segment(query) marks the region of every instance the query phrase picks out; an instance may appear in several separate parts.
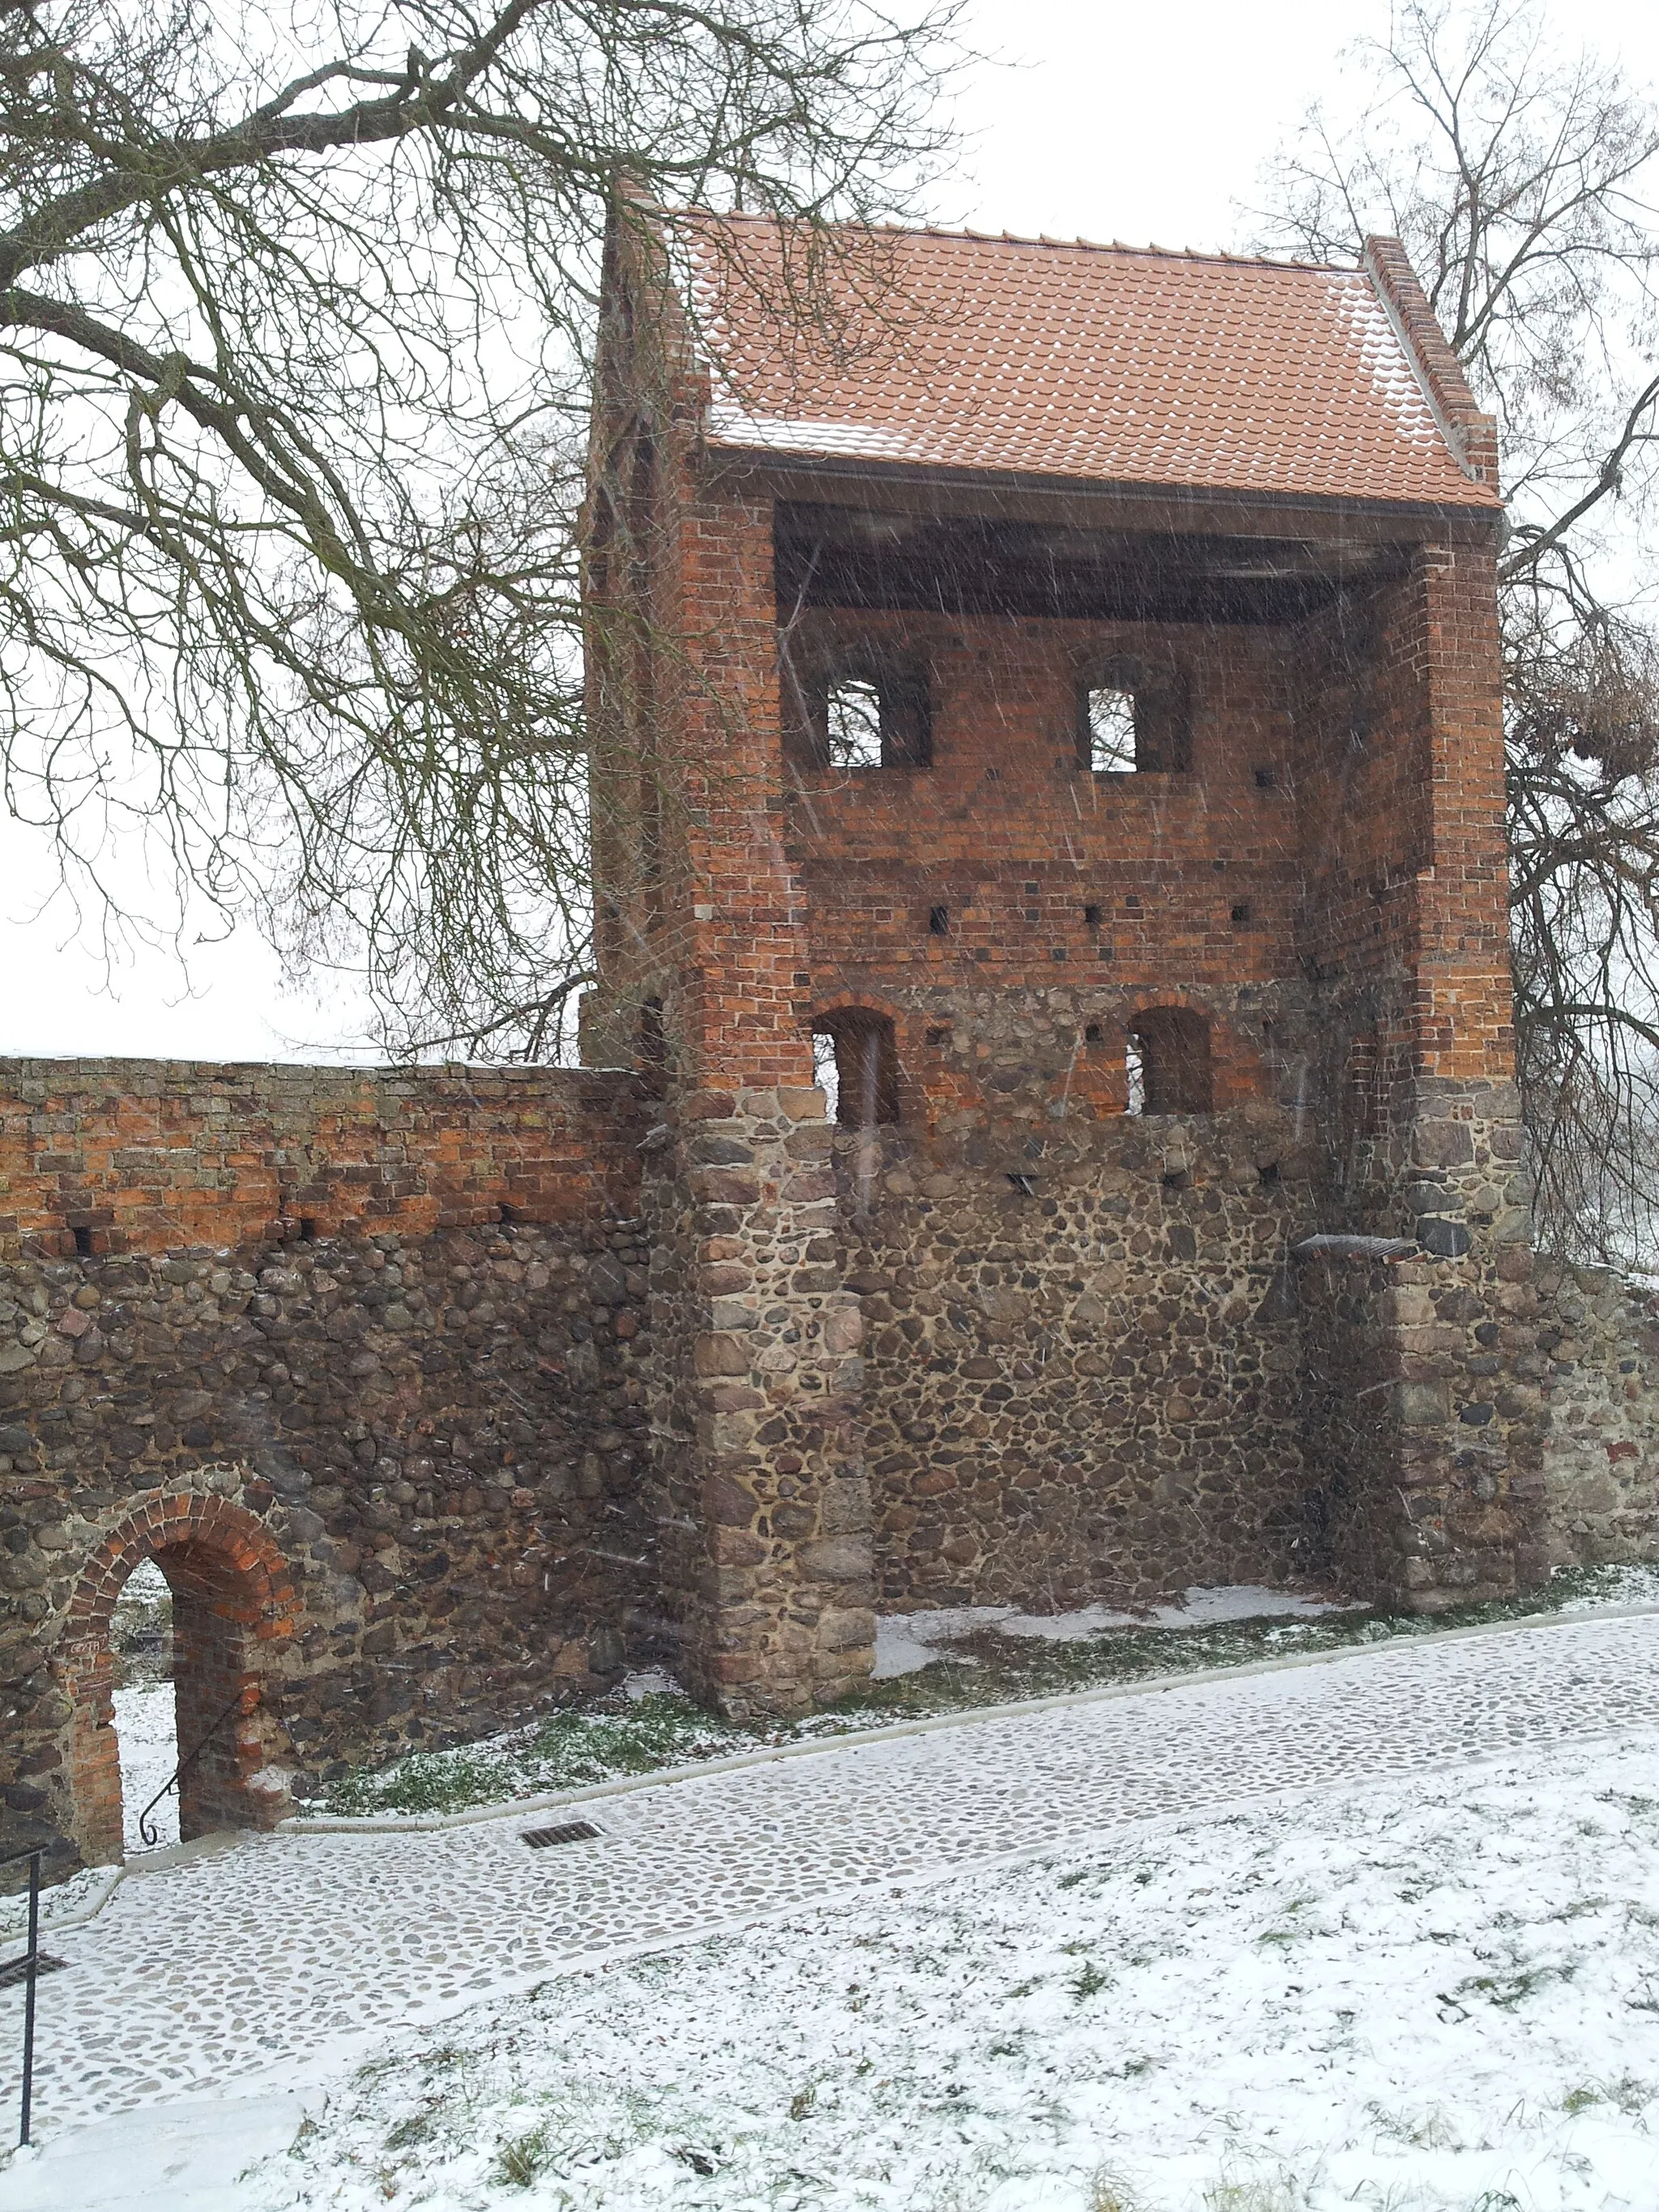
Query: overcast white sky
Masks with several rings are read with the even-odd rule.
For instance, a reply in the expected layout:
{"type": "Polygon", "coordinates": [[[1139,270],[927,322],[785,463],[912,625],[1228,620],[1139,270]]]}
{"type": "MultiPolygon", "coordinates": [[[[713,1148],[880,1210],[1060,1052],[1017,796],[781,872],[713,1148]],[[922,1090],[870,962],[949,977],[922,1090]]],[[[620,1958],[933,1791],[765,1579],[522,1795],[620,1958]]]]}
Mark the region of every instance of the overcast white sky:
{"type": "MultiPolygon", "coordinates": [[[[971,139],[962,177],[939,194],[940,219],[988,228],[1203,248],[1237,242],[1237,200],[1249,201],[1256,172],[1309,102],[1332,78],[1338,51],[1387,22],[1387,7],[1357,0],[1165,0],[1164,6],[1112,4],[1112,0],[975,0],[972,42],[1013,65],[981,73],[962,111],[971,139]]],[[[73,917],[56,908],[36,913],[53,879],[46,857],[29,834],[0,817],[0,1053],[318,1060],[346,1058],[363,1018],[347,991],[325,999],[281,996],[275,956],[246,931],[192,956],[190,985],[159,955],[125,967],[108,994],[99,959],[73,939],[73,917]]],[[[1557,0],[1561,35],[1622,58],[1632,80],[1659,85],[1659,9],[1651,0],[1557,0]]]]}

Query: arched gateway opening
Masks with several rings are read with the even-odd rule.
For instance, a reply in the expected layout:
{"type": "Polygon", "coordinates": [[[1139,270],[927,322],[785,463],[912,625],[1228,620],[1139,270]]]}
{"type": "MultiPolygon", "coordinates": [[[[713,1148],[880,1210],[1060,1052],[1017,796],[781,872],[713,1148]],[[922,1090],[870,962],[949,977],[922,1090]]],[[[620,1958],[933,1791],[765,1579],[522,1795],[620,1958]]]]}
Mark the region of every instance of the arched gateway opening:
{"type": "Polygon", "coordinates": [[[122,1856],[122,1782],[113,1703],[116,1669],[112,1638],[116,1602],[128,1577],[142,1561],[153,1560],[169,1585],[173,1607],[173,1670],[179,1751],[188,1759],[179,1784],[179,1832],[183,1841],[222,1828],[270,1826],[288,1810],[285,1790],[271,1787],[272,1722],[262,1710],[263,1690],[274,1650],[295,1630],[299,1603],[286,1563],[262,1523],[244,1510],[216,1497],[158,1498],[113,1532],[88,1562],[72,1600],[62,1656],[65,1688],[74,1707],[70,1774],[75,1832],[88,1864],[108,1863],[122,1856]]]}

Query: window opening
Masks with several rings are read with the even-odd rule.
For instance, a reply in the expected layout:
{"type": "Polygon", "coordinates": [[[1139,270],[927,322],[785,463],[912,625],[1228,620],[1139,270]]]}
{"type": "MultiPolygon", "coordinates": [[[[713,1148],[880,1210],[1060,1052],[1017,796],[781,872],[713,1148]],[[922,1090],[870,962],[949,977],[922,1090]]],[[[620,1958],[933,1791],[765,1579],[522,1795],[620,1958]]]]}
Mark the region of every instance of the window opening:
{"type": "MultiPolygon", "coordinates": [[[[156,1560],[149,1558],[132,1570],[116,1602],[112,1620],[111,1644],[114,1668],[113,1706],[120,1765],[125,1850],[130,1855],[146,1849],[138,1833],[138,1816],[176,1769],[179,1754],[176,1695],[173,1674],[173,1593],[156,1560]]],[[[172,1791],[155,1806],[149,1817],[161,1848],[179,1842],[179,1796],[172,1791]]]]}
{"type": "Polygon", "coordinates": [[[1146,1112],[1146,1067],[1141,1042],[1138,1036],[1132,1033],[1127,1039],[1126,1059],[1127,1089],[1127,1112],[1133,1115],[1142,1115],[1146,1112]]]}
{"type": "Polygon", "coordinates": [[[880,693],[873,682],[848,679],[832,685],[827,697],[827,725],[829,757],[831,766],[842,769],[879,768],[884,763],[880,693]]]}
{"type": "Polygon", "coordinates": [[[1209,1026],[1204,1017],[1183,1007],[1150,1008],[1138,1018],[1128,1037],[1128,1111],[1149,1115],[1209,1114],[1212,1109],[1212,1085],[1209,1026]]]}
{"type": "Polygon", "coordinates": [[[1277,787],[1277,773],[1273,766],[1257,766],[1253,772],[1255,787],[1262,791],[1273,791],[1277,787]]]}
{"type": "Polygon", "coordinates": [[[71,1231],[76,1255],[82,1257],[93,1257],[93,1241],[91,1229],[85,1225],[73,1225],[71,1231]]]}
{"type": "Polygon", "coordinates": [[[825,1119],[833,1124],[838,1118],[839,1097],[839,1072],[835,1036],[826,1030],[813,1032],[812,1045],[815,1083],[824,1094],[826,1103],[825,1119]]]}
{"type": "Polygon", "coordinates": [[[1103,1032],[1102,1025],[1098,1023],[1091,1023],[1085,1025],[1084,1038],[1085,1044],[1097,1045],[1103,1042],[1103,1032]]]}
{"type": "Polygon", "coordinates": [[[781,649],[781,671],[787,714],[786,744],[803,768],[848,773],[884,768],[927,766],[931,759],[932,707],[929,674],[925,664],[896,658],[890,661],[876,651],[848,648],[817,665],[798,662],[785,642],[781,649]]]}
{"type": "Polygon", "coordinates": [[[827,1096],[827,1117],[843,1128],[862,1128],[898,1121],[898,1074],[893,1024],[886,1018],[856,1008],[824,1019],[815,1026],[813,1040],[815,1073],[827,1096]]]}
{"type": "Polygon", "coordinates": [[[1084,909],[1084,917],[1086,926],[1092,927],[1099,927],[1103,920],[1103,908],[1097,904],[1086,904],[1084,909]]]}
{"type": "Polygon", "coordinates": [[[950,916],[948,906],[931,906],[928,912],[928,933],[937,936],[944,936],[949,933],[950,916]]]}
{"type": "Polygon", "coordinates": [[[1097,774],[1184,773],[1191,768],[1188,683],[1179,669],[1116,658],[1090,673],[1080,684],[1077,695],[1079,765],[1097,774]]]}
{"type": "Polygon", "coordinates": [[[1135,696],[1131,691],[1113,688],[1089,689],[1085,706],[1090,768],[1096,773],[1133,773],[1137,767],[1135,696]]]}

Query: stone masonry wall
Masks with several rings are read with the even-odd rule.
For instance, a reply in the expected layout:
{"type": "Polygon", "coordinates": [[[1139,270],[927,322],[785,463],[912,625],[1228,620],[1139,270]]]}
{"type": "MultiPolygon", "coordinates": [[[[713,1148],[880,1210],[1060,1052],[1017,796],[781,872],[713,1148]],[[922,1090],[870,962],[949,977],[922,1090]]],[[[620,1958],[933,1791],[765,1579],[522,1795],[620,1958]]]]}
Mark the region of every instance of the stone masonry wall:
{"type": "Polygon", "coordinates": [[[1286,1243],[1315,1221],[1309,1154],[1297,1149],[1291,1116],[1267,1105],[1199,1120],[1126,1118],[986,1128],[967,1144],[917,1143],[896,1133],[844,1132],[836,1138],[849,1285],[863,1296],[867,1366],[864,1432],[875,1508],[878,1589],[890,1607],[1003,1602],[1057,1609],[1104,1595],[1138,1600],[1190,1583],[1279,1580],[1322,1567],[1301,1425],[1297,1315],[1285,1283],[1286,1243]]]}
{"type": "Polygon", "coordinates": [[[89,1064],[9,1063],[0,1097],[12,1215],[0,1285],[0,1832],[19,1841],[55,1837],[107,1856],[118,1826],[108,1722],[107,1607],[133,1563],[155,1555],[196,1623],[194,1671],[178,1674],[181,1746],[206,1730],[215,1685],[247,1683],[240,1802],[276,1817],[292,1780],[507,1722],[616,1674],[628,1652],[660,1648],[655,1522],[645,1499],[647,1253],[638,1217],[639,1086],[630,1079],[545,1071],[380,1073],[89,1064]],[[40,1194],[70,1173],[106,1198],[88,1253],[40,1194]],[[270,1213],[272,1235],[138,1249],[189,1218],[222,1232],[270,1213]],[[306,1141],[301,1107],[352,1101],[351,1138],[325,1115],[306,1141]],[[304,1162],[310,1216],[282,1211],[283,1179],[304,1162]],[[142,1123],[165,1139],[138,1160],[118,1139],[142,1123]],[[292,1589],[277,1619],[257,1592],[292,1589]],[[430,1226],[438,1211],[469,1212],[469,1225],[430,1226]]]}
{"type": "Polygon", "coordinates": [[[1659,1559],[1659,1293],[1624,1281],[1612,1272],[1544,1261],[1535,1272],[1537,1346],[1544,1369],[1543,1394],[1552,1415],[1544,1463],[1551,1565],[1589,1565],[1659,1559]]]}
{"type": "Polygon", "coordinates": [[[646,1254],[634,1223],[490,1231],[100,1260],[14,1262],[0,1274],[0,1342],[32,1356],[0,1381],[1,1682],[10,1715],[0,1750],[0,1798],[22,1833],[73,1825],[64,1792],[69,1713],[56,1660],[78,1577],[99,1546],[155,1500],[213,1495],[256,1517],[289,1566],[302,1604],[297,1632],[279,1653],[264,1704],[282,1740],[271,1755],[305,1776],[510,1720],[621,1667],[627,1645],[648,1644],[656,1616],[654,1535],[642,1515],[646,1254]]]}
{"type": "Polygon", "coordinates": [[[664,1534],[663,1596],[677,1614],[683,1666],[690,1686],[733,1715],[834,1700],[868,1676],[874,1638],[869,1495],[855,1419],[864,1375],[860,1308],[837,1264],[836,1186],[821,1093],[810,1089],[683,1095],[650,1140],[647,1180],[653,1333],[666,1348],[653,1372],[653,1500],[664,1534]]]}

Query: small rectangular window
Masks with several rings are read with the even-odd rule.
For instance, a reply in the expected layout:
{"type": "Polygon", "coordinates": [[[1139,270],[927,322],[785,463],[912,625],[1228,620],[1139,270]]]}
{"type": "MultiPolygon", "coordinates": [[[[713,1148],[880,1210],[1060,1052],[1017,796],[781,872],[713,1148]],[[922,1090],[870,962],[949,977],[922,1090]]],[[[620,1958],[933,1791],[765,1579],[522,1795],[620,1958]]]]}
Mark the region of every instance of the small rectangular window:
{"type": "Polygon", "coordinates": [[[949,933],[950,915],[948,906],[939,905],[931,907],[928,913],[928,932],[936,936],[944,936],[949,933]]]}
{"type": "Polygon", "coordinates": [[[876,684],[865,680],[848,680],[835,684],[829,691],[827,707],[828,744],[830,765],[842,769],[878,768],[883,764],[881,698],[876,684]]]}
{"type": "Polygon", "coordinates": [[[1103,920],[1103,909],[1099,904],[1087,904],[1084,909],[1084,916],[1086,926],[1092,927],[1099,927],[1103,920]]]}
{"type": "Polygon", "coordinates": [[[1095,773],[1133,773],[1137,768],[1135,695],[1125,690],[1091,689],[1085,696],[1090,769],[1095,773]]]}

